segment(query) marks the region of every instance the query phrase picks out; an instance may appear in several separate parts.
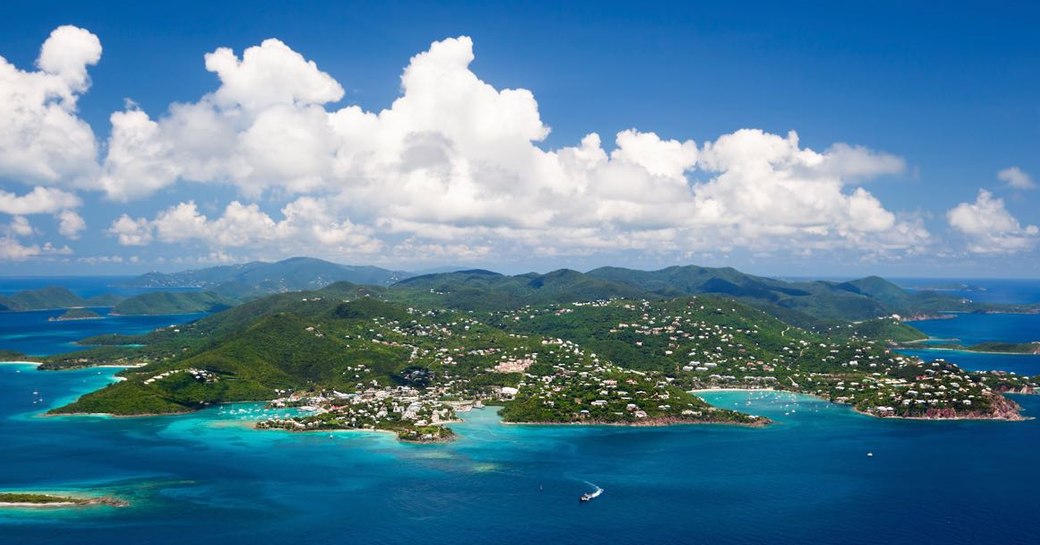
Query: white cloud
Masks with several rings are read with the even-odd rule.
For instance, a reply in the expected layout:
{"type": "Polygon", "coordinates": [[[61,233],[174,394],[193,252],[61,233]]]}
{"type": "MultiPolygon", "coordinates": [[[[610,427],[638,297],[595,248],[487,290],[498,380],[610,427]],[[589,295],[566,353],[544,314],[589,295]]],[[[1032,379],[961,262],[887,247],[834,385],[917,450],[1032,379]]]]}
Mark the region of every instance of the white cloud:
{"type": "Polygon", "coordinates": [[[1040,237],[1040,230],[1036,225],[1021,226],[1017,219],[1008,212],[1002,199],[996,198],[988,191],[980,188],[976,201],[972,203],[962,203],[947,212],[947,218],[950,226],[968,238],[968,250],[974,253],[987,254],[1012,253],[1031,249],[1040,237]]]}
{"type": "Polygon", "coordinates": [[[0,261],[23,261],[32,258],[48,255],[71,255],[73,252],[68,246],[56,247],[50,242],[45,243],[42,247],[36,244],[28,245],[23,245],[17,240],[8,236],[0,237],[0,261]]]}
{"type": "MultiPolygon", "coordinates": [[[[342,87],[314,65],[275,39],[247,49],[240,59],[224,47],[206,56],[206,68],[219,76],[221,86],[195,103],[178,104],[156,121],[137,109],[116,113],[102,184],[112,198],[140,197],[180,180],[237,185],[243,195],[255,198],[270,190],[298,198],[283,210],[286,219],[276,222],[253,205],[231,202],[221,219],[209,220],[190,202],[165,211],[148,223],[160,241],[208,240],[213,245],[235,247],[297,236],[329,245],[352,239],[361,224],[407,241],[411,248],[435,245],[473,255],[471,248],[499,247],[550,253],[582,253],[592,249],[686,251],[719,247],[764,247],[798,244],[821,248],[853,246],[874,253],[920,248],[929,238],[921,223],[901,221],[867,191],[849,182],[899,172],[906,168],[901,158],[839,143],[820,153],[800,146],[795,132],[783,137],[750,128],[699,146],[691,140],[672,140],[634,129],[618,132],[613,151],[604,150],[599,135],[589,133],[578,146],[546,151],[537,145],[549,133],[530,90],[497,89],[479,79],[468,67],[474,58],[471,39],[462,37],[438,42],[412,58],[401,79],[402,95],[387,109],[373,114],[353,105],[330,111],[324,106],[343,97],[342,87]],[[309,225],[301,228],[297,209],[308,209],[309,225]],[[689,176],[706,178],[694,184],[689,176]]],[[[112,228],[126,243],[139,244],[149,236],[137,234],[141,220],[121,220],[112,228]]]]}
{"type": "Polygon", "coordinates": [[[26,237],[34,235],[35,231],[28,219],[23,216],[15,216],[7,227],[7,231],[12,235],[20,237],[26,237]]]}
{"type": "Polygon", "coordinates": [[[998,179],[1005,182],[1009,186],[1016,189],[1032,189],[1036,187],[1036,184],[1028,174],[1016,166],[1012,166],[999,171],[997,174],[998,179]]]}
{"type": "Polygon", "coordinates": [[[125,214],[112,224],[108,232],[118,237],[120,244],[130,246],[146,245],[155,240],[166,243],[196,242],[216,250],[241,247],[266,248],[276,244],[289,253],[301,253],[301,244],[316,245],[310,253],[326,253],[333,249],[354,254],[369,254],[381,248],[380,242],[372,238],[370,230],[345,221],[339,222],[333,219],[324,203],[309,197],[301,197],[282,208],[283,219],[277,222],[255,204],[244,204],[235,200],[227,206],[220,217],[211,219],[201,213],[194,202],[180,203],[161,212],[151,221],[144,218],[133,219],[125,214]]]}
{"type": "MultiPolygon", "coordinates": [[[[225,248],[283,248],[292,253],[331,251],[371,252],[380,247],[383,255],[406,255],[419,249],[473,258],[512,254],[570,255],[629,250],[686,255],[693,251],[749,248],[755,251],[797,246],[808,250],[849,249],[872,255],[919,251],[931,238],[919,220],[902,218],[857,184],[906,169],[902,158],[839,142],[819,152],[803,147],[793,131],[785,136],[747,128],[702,144],[632,128],[618,132],[607,147],[598,134],[589,133],[577,145],[548,149],[542,143],[551,130],[541,118],[535,95],[524,89],[495,89],[472,72],[473,44],[469,37],[445,39],[411,58],[401,77],[401,94],[388,109],[372,113],[355,105],[332,107],[345,96],[342,85],[280,40],[269,39],[240,53],[221,47],[205,56],[205,68],[220,79],[217,88],[193,102],[174,104],[155,119],[132,104],[110,116],[112,130],[100,171],[95,163],[93,132],[75,116],[75,99],[90,86],[86,68],[98,61],[102,49],[93,34],[73,27],[59,27],[43,47],[36,72],[24,73],[0,61],[0,82],[39,83],[42,90],[28,99],[18,94],[16,110],[32,114],[9,129],[0,128],[0,174],[13,172],[42,184],[96,188],[115,200],[142,199],[178,182],[232,185],[241,195],[213,219],[201,213],[193,202],[180,203],[149,218],[120,217],[107,229],[122,245],[193,244],[218,252],[225,248]],[[62,121],[63,140],[24,136],[53,115],[62,121]],[[273,218],[254,203],[281,203],[281,218],[273,218]],[[7,141],[35,143],[39,150],[9,145],[7,141]],[[59,148],[62,157],[47,156],[59,148]]],[[[0,192],[0,208],[60,211],[60,233],[74,239],[85,229],[76,195],[39,187],[23,198],[0,192]],[[41,192],[67,203],[45,205],[41,192]]]]}
{"type": "Polygon", "coordinates": [[[110,227],[107,232],[112,235],[117,236],[119,244],[125,246],[143,246],[151,243],[153,236],[151,224],[147,220],[140,218],[136,220],[123,213],[110,227]]]}
{"type": "Polygon", "coordinates": [[[40,255],[41,251],[40,247],[35,245],[29,246],[24,246],[12,237],[0,237],[0,261],[20,261],[40,255]]]}
{"type": "Polygon", "coordinates": [[[78,239],[81,232],[86,229],[86,224],[84,219],[77,213],[71,210],[64,210],[58,215],[59,223],[59,233],[64,236],[70,239],[78,239]]]}
{"type": "Polygon", "coordinates": [[[21,196],[8,192],[0,190],[0,213],[15,215],[54,213],[62,210],[76,208],[82,205],[81,200],[74,194],[58,189],[37,186],[30,192],[21,196]]]}
{"type": "Polygon", "coordinates": [[[102,49],[97,37],[85,30],[71,26],[61,26],[54,30],[42,46],[37,63],[39,70],[26,72],[18,69],[0,56],[0,177],[35,184],[88,186],[92,184],[97,171],[97,150],[92,128],[76,115],[77,98],[88,89],[90,84],[86,69],[100,60],[102,49]]]}
{"type": "Polygon", "coordinates": [[[206,70],[217,74],[223,84],[213,97],[218,104],[230,108],[241,107],[247,110],[256,111],[275,105],[296,104],[301,105],[322,104],[339,100],[344,94],[342,87],[326,73],[319,71],[314,61],[309,61],[277,39],[267,39],[261,45],[246,49],[240,61],[230,48],[220,48],[205,56],[206,70]]]}
{"type": "Polygon", "coordinates": [[[335,80],[278,40],[270,39],[257,46],[248,48],[239,60],[230,49],[222,48],[206,55],[206,69],[217,74],[221,82],[219,88],[196,103],[172,105],[167,115],[157,121],[135,108],[111,114],[112,132],[100,184],[110,198],[125,200],[146,196],[181,179],[185,180],[236,184],[245,195],[257,196],[268,187],[284,187],[295,193],[318,189],[330,181],[334,154],[334,139],[328,128],[329,115],[321,105],[343,97],[343,89],[335,80]]]}

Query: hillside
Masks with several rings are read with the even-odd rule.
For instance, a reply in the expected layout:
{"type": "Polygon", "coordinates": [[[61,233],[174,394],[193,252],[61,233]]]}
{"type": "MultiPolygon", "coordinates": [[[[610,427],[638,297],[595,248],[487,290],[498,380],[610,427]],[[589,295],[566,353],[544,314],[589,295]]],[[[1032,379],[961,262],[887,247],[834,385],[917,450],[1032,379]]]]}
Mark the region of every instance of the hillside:
{"type": "Polygon", "coordinates": [[[57,286],[51,286],[33,290],[25,290],[9,296],[0,296],[0,311],[24,311],[87,307],[111,307],[123,299],[115,295],[105,295],[89,298],[84,298],[63,287],[57,286]]]}
{"type": "Polygon", "coordinates": [[[215,312],[229,308],[238,301],[210,292],[182,292],[158,291],[143,294],[127,299],[114,306],[110,315],[151,315],[186,314],[215,312]]]}
{"type": "MultiPolygon", "coordinates": [[[[425,428],[432,419],[449,419],[451,405],[479,400],[504,404],[503,417],[510,421],[628,423],[719,422],[762,424],[757,417],[711,407],[687,391],[698,388],[770,388],[812,393],[879,416],[1019,418],[1014,404],[999,395],[999,390],[1036,388],[1036,379],[963,371],[948,363],[926,363],[891,353],[884,337],[912,335],[914,329],[890,320],[859,323],[823,335],[795,326],[754,307],[717,295],[648,299],[616,299],[530,305],[518,309],[487,311],[458,310],[399,300],[407,291],[337,284],[318,291],[268,296],[190,324],[161,329],[147,336],[112,338],[101,348],[49,358],[45,369],[125,360],[148,364],[120,372],[125,380],[88,395],[55,413],[100,412],[135,414],[182,412],[228,401],[267,400],[325,407],[318,415],[270,422],[264,426],[294,429],[383,426],[409,436],[443,438],[425,428]],[[412,419],[400,420],[406,406],[412,419]]],[[[513,297],[539,297],[539,289],[580,286],[613,290],[570,271],[551,276],[532,287],[533,276],[505,277],[477,270],[453,275],[513,297]]],[[[433,279],[410,282],[417,291],[433,279]]]]}
{"type": "Polygon", "coordinates": [[[390,286],[387,297],[405,302],[413,302],[435,307],[484,311],[510,309],[528,305],[581,301],[611,298],[634,298],[643,296],[646,291],[639,288],[593,277],[576,271],[563,269],[542,275],[534,273],[510,276],[483,270],[471,270],[419,276],[407,279],[390,286]]]}
{"type": "Polygon", "coordinates": [[[145,288],[197,288],[213,291],[227,297],[241,298],[274,293],[319,289],[336,282],[344,281],[359,284],[385,286],[409,277],[409,273],[388,270],[370,266],[353,266],[341,265],[317,259],[299,257],[273,263],[259,262],[184,271],[170,274],[158,273],[148,273],[126,283],[126,287],[145,288]]]}
{"type": "Polygon", "coordinates": [[[711,268],[684,266],[652,271],[643,271],[613,267],[601,268],[585,273],[565,269],[544,274],[531,273],[511,276],[480,270],[462,271],[413,277],[390,286],[388,297],[449,308],[484,311],[517,308],[521,306],[615,298],[642,298],[665,299],[696,294],[714,294],[733,297],[794,325],[821,330],[848,321],[866,320],[895,314],[912,315],[949,311],[1036,311],[1037,307],[981,304],[937,292],[909,291],[878,277],[838,283],[825,281],[789,282],[746,274],[731,268],[711,268]]]}

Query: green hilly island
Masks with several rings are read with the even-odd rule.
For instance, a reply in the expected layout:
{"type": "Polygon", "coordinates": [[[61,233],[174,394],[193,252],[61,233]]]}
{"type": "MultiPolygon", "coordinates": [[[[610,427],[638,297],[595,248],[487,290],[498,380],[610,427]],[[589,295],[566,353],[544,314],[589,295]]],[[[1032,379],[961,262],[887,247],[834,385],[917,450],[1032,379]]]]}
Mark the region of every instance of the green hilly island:
{"type": "MultiPolygon", "coordinates": [[[[758,426],[769,423],[762,417],[713,407],[695,394],[709,388],[772,389],[813,394],[879,417],[1021,419],[1018,408],[1003,392],[1033,392],[1039,378],[997,373],[968,372],[944,361],[927,362],[894,353],[896,344],[923,339],[924,335],[892,314],[921,313],[967,302],[937,294],[907,293],[880,278],[846,283],[792,284],[697,268],[625,275],[621,269],[508,276],[480,270],[413,277],[389,286],[363,286],[340,281],[318,290],[274,294],[256,298],[187,324],[162,328],[141,336],[110,335],[82,340],[86,350],[46,358],[42,369],[61,369],[113,363],[131,366],[118,374],[125,379],[51,412],[55,414],[102,413],[121,415],[182,413],[229,401],[266,401],[277,407],[305,407],[300,414],[262,422],[259,427],[300,431],[345,428],[391,430],[407,441],[451,440],[448,424],[473,405],[498,404],[504,419],[511,422],[621,424],[730,423],[758,426]],[[699,282],[705,276],[727,275],[729,284],[699,282]],[[838,308],[849,308],[855,319],[837,319],[838,308]],[[689,293],[725,287],[726,293],[689,293]]],[[[178,292],[153,292],[169,301],[178,301],[178,292]]]]}

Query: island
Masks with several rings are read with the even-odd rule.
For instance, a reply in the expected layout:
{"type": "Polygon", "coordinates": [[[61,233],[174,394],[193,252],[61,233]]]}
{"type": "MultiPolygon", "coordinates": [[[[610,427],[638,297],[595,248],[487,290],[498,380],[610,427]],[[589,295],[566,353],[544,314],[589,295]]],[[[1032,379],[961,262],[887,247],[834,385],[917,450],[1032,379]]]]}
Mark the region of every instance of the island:
{"type": "Polygon", "coordinates": [[[696,394],[703,389],[779,390],[814,395],[878,418],[1019,420],[1022,409],[1004,394],[1036,392],[1040,378],[996,372],[970,372],[942,359],[928,361],[898,353],[900,345],[927,337],[901,319],[892,309],[907,308],[907,315],[956,304],[935,295],[907,294],[879,279],[803,287],[697,268],[667,273],[671,287],[660,288],[661,277],[612,269],[595,274],[570,271],[509,277],[483,270],[413,277],[387,287],[336,283],[321,289],[264,296],[186,324],[164,327],[142,336],[115,335],[88,339],[93,348],[45,358],[40,369],[55,370],[107,364],[134,365],[117,373],[122,380],[49,412],[55,414],[159,415],[184,413],[233,402],[263,402],[293,411],[257,423],[256,428],[294,431],[363,430],[391,432],[406,441],[437,442],[453,439],[450,423],[472,406],[496,405],[505,423],[650,426],[700,424],[767,426],[770,420],[757,415],[715,407],[696,394]],[[720,289],[726,293],[676,293],[682,289],[720,289]],[[703,279],[708,274],[726,275],[727,282],[703,279]],[[854,321],[832,318],[843,312],[858,316],[854,321]],[[857,308],[868,308],[876,317],[859,317],[857,308]],[[781,293],[790,293],[784,305],[773,302],[781,293]]]}
{"type": "Polygon", "coordinates": [[[90,320],[103,319],[103,317],[90,309],[82,308],[73,308],[68,310],[59,316],[49,318],[48,321],[57,322],[63,321],[86,320],[90,320]]]}
{"type": "Polygon", "coordinates": [[[97,506],[125,507],[130,504],[123,499],[107,496],[79,496],[59,494],[20,492],[0,492],[0,508],[52,508],[97,506]]]}

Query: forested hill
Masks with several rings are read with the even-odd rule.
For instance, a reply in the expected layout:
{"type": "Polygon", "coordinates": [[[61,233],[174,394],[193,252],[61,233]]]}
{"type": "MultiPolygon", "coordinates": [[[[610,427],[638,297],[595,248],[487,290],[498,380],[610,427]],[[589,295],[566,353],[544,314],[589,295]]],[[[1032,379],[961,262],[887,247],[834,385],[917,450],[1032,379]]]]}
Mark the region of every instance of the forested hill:
{"type": "Polygon", "coordinates": [[[408,272],[389,270],[371,266],[348,266],[312,258],[298,257],[273,263],[257,262],[184,271],[170,274],[158,273],[149,273],[128,281],[124,286],[142,288],[198,288],[212,291],[225,297],[242,298],[281,292],[319,289],[336,282],[345,281],[358,284],[385,286],[411,276],[408,272]]]}
{"type": "MultiPolygon", "coordinates": [[[[841,332],[813,332],[782,321],[761,310],[717,294],[648,299],[617,298],[527,305],[506,310],[476,311],[450,309],[409,298],[410,293],[443,298],[440,292],[420,291],[416,281],[408,288],[377,288],[338,283],[321,290],[266,296],[191,323],[168,327],[140,337],[109,336],[90,340],[98,348],[50,357],[42,367],[52,369],[111,363],[146,364],[120,372],[124,379],[54,412],[141,414],[183,412],[232,401],[315,398],[329,406],[323,416],[276,425],[349,427],[391,425],[379,417],[415,404],[464,403],[478,400],[506,404],[503,416],[511,421],[631,423],[715,422],[761,424],[760,418],[711,407],[688,391],[701,387],[770,388],[812,393],[885,416],[1020,418],[1015,405],[999,395],[1001,391],[1035,388],[1035,379],[966,372],[946,363],[928,363],[891,353],[887,341],[895,335],[921,335],[910,327],[888,318],[841,326],[841,332]],[[936,392],[920,404],[914,392],[936,392]]],[[[566,294],[565,286],[576,284],[590,290],[612,289],[579,273],[514,277],[472,271],[452,275],[491,285],[473,289],[472,296],[566,294]]]]}
{"type": "Polygon", "coordinates": [[[667,298],[699,294],[717,294],[732,297],[762,309],[793,324],[808,327],[830,322],[862,320],[895,314],[904,315],[934,314],[943,311],[1036,311],[1036,307],[991,305],[978,303],[939,292],[906,290],[877,276],[846,282],[811,281],[790,282],[751,275],[729,268],[709,268],[693,266],[678,266],[655,271],[644,271],[613,267],[601,268],[585,273],[565,269],[544,274],[532,273],[510,276],[482,270],[474,270],[412,277],[390,286],[390,294],[400,293],[399,298],[464,310],[493,310],[548,303],[617,298],[667,298]]]}
{"type": "Polygon", "coordinates": [[[63,287],[53,286],[32,290],[26,290],[7,296],[0,296],[0,311],[20,311],[43,310],[84,307],[105,307],[112,306],[121,300],[119,296],[105,295],[89,298],[84,298],[63,287]]]}

